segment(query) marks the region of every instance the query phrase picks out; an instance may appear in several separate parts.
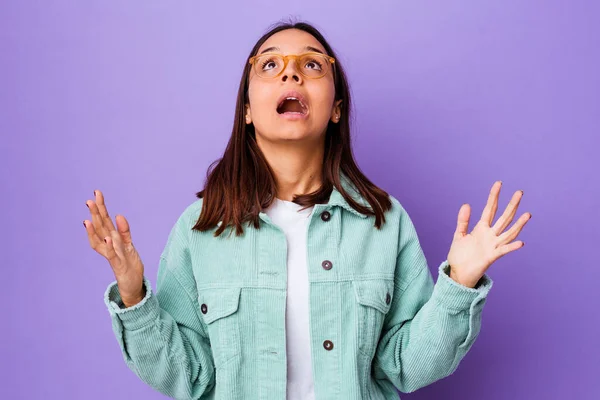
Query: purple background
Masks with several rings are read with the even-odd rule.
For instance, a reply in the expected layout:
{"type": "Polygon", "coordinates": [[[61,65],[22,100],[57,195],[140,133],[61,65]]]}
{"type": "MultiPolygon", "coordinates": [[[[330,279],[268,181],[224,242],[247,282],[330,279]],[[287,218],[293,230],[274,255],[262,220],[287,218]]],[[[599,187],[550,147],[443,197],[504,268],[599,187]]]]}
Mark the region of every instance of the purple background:
{"type": "Polygon", "coordinates": [[[377,184],[397,197],[413,218],[432,271],[446,258],[461,203],[472,204],[471,229],[479,218],[494,180],[504,180],[498,218],[515,190],[525,190],[517,217],[527,211],[535,215],[520,235],[526,246],[498,260],[488,272],[496,282],[486,305],[480,337],[454,374],[402,399],[600,399],[600,328],[598,313],[599,183],[597,158],[600,127],[600,46],[599,7],[595,1],[391,1],[387,2],[303,1],[291,6],[281,1],[235,2],[97,1],[3,1],[0,5],[0,113],[3,234],[3,311],[0,399],[163,399],[125,367],[101,296],[114,277],[107,261],[91,249],[81,221],[90,217],[85,203],[97,188],[104,191],[111,216],[121,213],[129,219],[136,244],[154,288],[158,259],[174,221],[202,187],[208,165],[221,155],[231,131],[237,85],[250,48],[270,24],[290,14],[315,24],[331,42],[348,72],[355,104],[354,149],[361,168],[377,184]]]}

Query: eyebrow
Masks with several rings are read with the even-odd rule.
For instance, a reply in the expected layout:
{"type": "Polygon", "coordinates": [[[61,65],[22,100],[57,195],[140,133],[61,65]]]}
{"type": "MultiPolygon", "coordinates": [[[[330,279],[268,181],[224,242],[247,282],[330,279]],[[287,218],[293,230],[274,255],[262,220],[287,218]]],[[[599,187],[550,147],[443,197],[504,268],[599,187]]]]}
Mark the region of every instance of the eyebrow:
{"type": "MultiPolygon", "coordinates": [[[[309,51],[317,52],[323,54],[325,53],[319,49],[312,46],[305,46],[302,50],[309,51]]],[[[262,54],[266,52],[273,51],[273,50],[280,51],[280,48],[275,46],[271,46],[273,47],[269,47],[260,52],[260,54],[262,54]]]]}

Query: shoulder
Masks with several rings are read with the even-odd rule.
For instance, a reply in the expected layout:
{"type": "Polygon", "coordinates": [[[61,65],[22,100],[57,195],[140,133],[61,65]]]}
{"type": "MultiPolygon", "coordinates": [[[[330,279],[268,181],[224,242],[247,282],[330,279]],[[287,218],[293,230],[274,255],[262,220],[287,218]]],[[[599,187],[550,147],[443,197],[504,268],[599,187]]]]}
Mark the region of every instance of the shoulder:
{"type": "Polygon", "coordinates": [[[202,206],[203,201],[202,197],[186,205],[179,215],[178,220],[179,223],[183,223],[186,225],[192,222],[192,226],[198,218],[200,214],[202,206]]]}
{"type": "Polygon", "coordinates": [[[407,212],[402,204],[397,198],[390,194],[388,194],[390,200],[392,205],[390,209],[386,215],[386,219],[387,218],[394,223],[399,223],[402,219],[404,215],[408,216],[407,212]]]}
{"type": "Polygon", "coordinates": [[[185,209],[183,210],[182,215],[186,218],[194,220],[194,221],[197,220],[200,215],[201,210],[202,208],[203,198],[200,198],[187,205],[185,209]]]}
{"type": "Polygon", "coordinates": [[[388,221],[397,229],[398,251],[399,252],[409,244],[412,245],[407,247],[415,248],[420,245],[416,228],[411,217],[406,209],[398,199],[390,195],[390,199],[392,203],[392,207],[389,212],[389,217],[388,221]],[[414,247],[412,244],[417,244],[418,246],[414,247]]]}
{"type": "Polygon", "coordinates": [[[403,211],[404,209],[402,205],[398,199],[394,196],[390,194],[387,195],[392,203],[392,209],[396,211],[397,212],[403,211]]]}
{"type": "Polygon", "coordinates": [[[195,224],[201,212],[202,204],[203,199],[197,199],[192,202],[187,204],[178,214],[177,218],[175,222],[172,226],[171,235],[174,235],[176,231],[178,237],[187,237],[190,231],[195,224]]]}

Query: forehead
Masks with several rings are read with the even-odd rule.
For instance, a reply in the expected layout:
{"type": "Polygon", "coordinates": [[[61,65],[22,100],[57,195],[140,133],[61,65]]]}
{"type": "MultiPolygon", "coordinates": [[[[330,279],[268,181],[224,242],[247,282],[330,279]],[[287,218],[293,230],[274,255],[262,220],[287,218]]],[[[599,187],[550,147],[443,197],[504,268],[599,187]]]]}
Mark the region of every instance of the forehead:
{"type": "Polygon", "coordinates": [[[257,54],[270,47],[277,47],[281,53],[286,54],[297,53],[303,51],[306,46],[314,47],[321,50],[324,54],[328,54],[324,48],[314,36],[304,31],[296,29],[286,29],[286,30],[278,32],[268,38],[261,46],[258,50],[257,54]]]}

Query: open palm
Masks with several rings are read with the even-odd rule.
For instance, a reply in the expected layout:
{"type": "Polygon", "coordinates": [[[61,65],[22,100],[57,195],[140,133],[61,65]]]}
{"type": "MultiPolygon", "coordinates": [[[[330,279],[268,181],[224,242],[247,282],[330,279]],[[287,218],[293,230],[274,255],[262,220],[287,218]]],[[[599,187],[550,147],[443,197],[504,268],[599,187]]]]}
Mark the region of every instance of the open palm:
{"type": "Polygon", "coordinates": [[[473,288],[492,264],[499,258],[506,254],[523,247],[524,242],[520,240],[514,240],[531,217],[531,213],[524,213],[509,230],[504,231],[513,220],[524,191],[516,191],[501,217],[492,225],[498,206],[498,198],[502,183],[501,181],[496,181],[491,189],[486,206],[483,211],[480,219],[470,234],[468,228],[471,210],[469,204],[463,204],[459,210],[457,226],[447,258],[450,269],[450,277],[457,282],[465,286],[473,288]]]}

